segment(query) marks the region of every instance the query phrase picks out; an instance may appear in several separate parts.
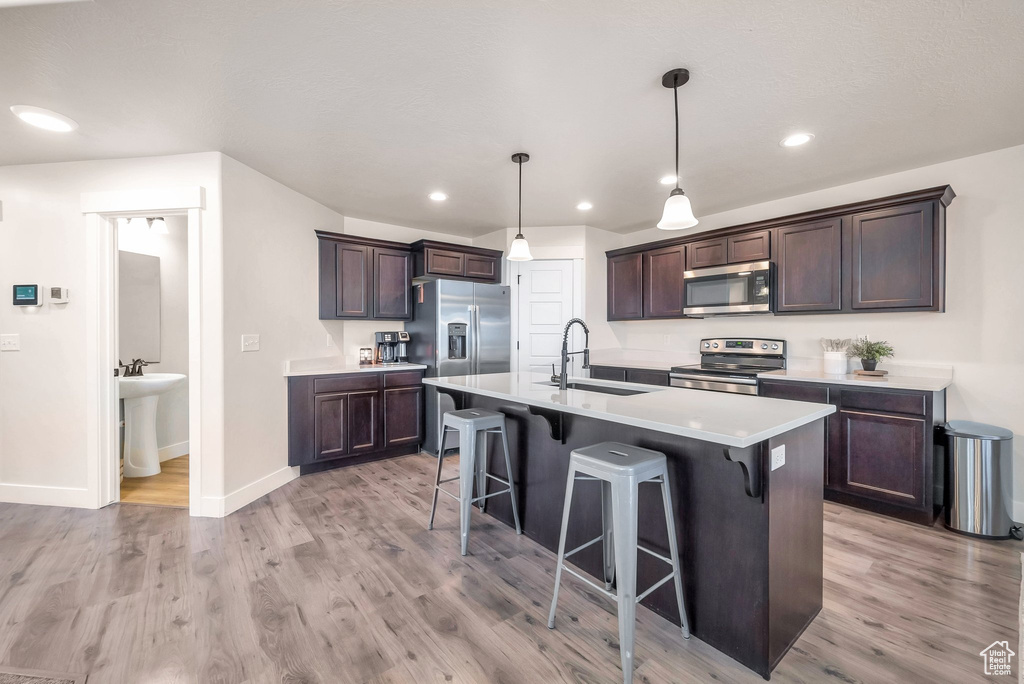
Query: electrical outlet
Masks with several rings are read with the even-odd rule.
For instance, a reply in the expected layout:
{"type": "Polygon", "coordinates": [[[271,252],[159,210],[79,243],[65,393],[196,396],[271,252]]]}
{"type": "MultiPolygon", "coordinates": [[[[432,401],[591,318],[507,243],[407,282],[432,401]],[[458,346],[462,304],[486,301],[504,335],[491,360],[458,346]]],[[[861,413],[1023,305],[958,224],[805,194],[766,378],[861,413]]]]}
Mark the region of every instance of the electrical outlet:
{"type": "Polygon", "coordinates": [[[260,336],[257,334],[243,334],[241,341],[241,352],[252,352],[259,351],[260,347],[260,336]]]}
{"type": "Polygon", "coordinates": [[[0,337],[0,351],[20,351],[20,334],[2,334],[0,337]]]}
{"type": "Polygon", "coordinates": [[[781,445],[771,450],[771,465],[770,470],[773,471],[785,465],[785,445],[781,445]]]}

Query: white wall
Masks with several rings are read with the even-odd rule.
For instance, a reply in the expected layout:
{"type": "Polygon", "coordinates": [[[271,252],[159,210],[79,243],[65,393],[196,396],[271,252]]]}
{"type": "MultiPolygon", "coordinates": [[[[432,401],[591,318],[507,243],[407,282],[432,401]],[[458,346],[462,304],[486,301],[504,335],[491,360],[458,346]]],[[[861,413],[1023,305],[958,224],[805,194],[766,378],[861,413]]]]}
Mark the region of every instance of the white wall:
{"type": "MultiPolygon", "coordinates": [[[[160,361],[145,367],[145,373],[162,372],[188,374],[188,249],[187,218],[183,216],[169,216],[165,218],[168,234],[160,234],[145,228],[120,226],[118,230],[118,250],[160,257],[160,346],[160,361]]],[[[188,381],[186,377],[186,381],[160,396],[157,411],[157,443],[162,459],[187,453],[189,433],[188,398],[188,381]]],[[[121,329],[133,322],[120,315],[119,322],[121,329]]],[[[121,349],[121,359],[128,363],[131,352],[121,349]]]]}
{"type": "Polygon", "coordinates": [[[44,286],[68,286],[71,302],[64,306],[49,305],[30,311],[0,304],[0,332],[21,334],[21,351],[0,353],[0,501],[83,506],[95,505],[88,492],[86,450],[91,426],[86,424],[87,389],[86,328],[87,237],[81,205],[83,192],[201,186],[206,189],[206,208],[203,213],[204,281],[210,288],[210,299],[204,303],[204,338],[216,342],[204,350],[204,411],[209,410],[213,419],[204,423],[203,443],[208,457],[203,461],[203,494],[217,495],[222,490],[221,421],[217,420],[222,383],[220,348],[220,156],[217,152],[163,157],[0,167],[0,200],[4,208],[0,231],[0,289],[7,291],[14,282],[37,282],[44,286]]]}
{"type": "MultiPolygon", "coordinates": [[[[618,322],[609,324],[613,335],[606,346],[648,350],[695,349],[700,337],[750,335],[785,338],[789,343],[791,356],[820,357],[819,337],[867,336],[890,341],[896,351],[896,362],[954,365],[954,385],[948,389],[948,418],[977,420],[1010,428],[1015,431],[1015,519],[1024,521],[1024,356],[1019,351],[1024,335],[1024,306],[1020,297],[1021,259],[1024,248],[1024,147],[1020,146],[702,217],[699,228],[707,230],[950,183],[957,195],[947,210],[946,313],[901,313],[721,318],[699,320],[618,322]]],[[[627,245],[666,238],[665,232],[653,229],[628,235],[627,245]]]]}

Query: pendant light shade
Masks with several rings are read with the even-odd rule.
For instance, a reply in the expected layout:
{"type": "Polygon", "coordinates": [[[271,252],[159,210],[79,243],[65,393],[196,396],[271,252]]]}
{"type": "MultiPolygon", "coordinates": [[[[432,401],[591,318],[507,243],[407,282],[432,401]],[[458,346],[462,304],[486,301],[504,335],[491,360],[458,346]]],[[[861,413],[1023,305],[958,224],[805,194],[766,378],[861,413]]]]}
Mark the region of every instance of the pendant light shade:
{"type": "Polygon", "coordinates": [[[689,199],[679,189],[678,192],[674,191],[666,201],[662,218],[656,227],[663,230],[680,230],[690,228],[698,224],[698,220],[694,217],[689,199]]]}
{"type": "Polygon", "coordinates": [[[518,232],[511,244],[506,258],[510,261],[529,261],[533,260],[528,243],[522,232],[522,164],[530,160],[529,154],[523,153],[516,153],[511,156],[512,161],[519,166],[519,189],[518,232]]]}
{"type": "Polygon", "coordinates": [[[679,186],[679,129],[678,88],[689,81],[689,73],[687,69],[680,68],[671,70],[663,75],[662,82],[664,87],[673,89],[675,118],[675,180],[676,186],[671,192],[665,203],[662,218],[657,225],[657,229],[668,230],[681,230],[691,228],[698,224],[691,207],[690,201],[679,186]]]}

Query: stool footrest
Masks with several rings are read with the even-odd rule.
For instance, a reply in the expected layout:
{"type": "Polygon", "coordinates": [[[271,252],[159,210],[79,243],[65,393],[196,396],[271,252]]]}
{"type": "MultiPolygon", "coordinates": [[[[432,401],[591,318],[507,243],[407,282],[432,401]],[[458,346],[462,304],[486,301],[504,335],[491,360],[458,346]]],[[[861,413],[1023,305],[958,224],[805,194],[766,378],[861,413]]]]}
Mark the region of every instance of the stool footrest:
{"type": "Polygon", "coordinates": [[[635,599],[638,604],[641,601],[654,591],[663,585],[670,580],[674,578],[675,574],[674,572],[669,574],[659,581],[647,589],[644,593],[640,595],[635,599]]]}
{"type": "Polygon", "coordinates": [[[439,492],[444,494],[456,500],[457,501],[461,500],[459,495],[454,494],[439,486],[436,486],[435,489],[439,492]]]}
{"type": "Polygon", "coordinates": [[[672,559],[657,553],[649,549],[638,544],[637,547],[639,550],[643,551],[652,556],[670,565],[673,565],[672,559]]]}
{"type": "Polygon", "coordinates": [[[511,486],[509,488],[485,495],[476,497],[471,499],[471,503],[480,501],[485,499],[504,494],[507,494],[511,492],[511,486]]]}
{"type": "Polygon", "coordinates": [[[594,544],[603,540],[603,535],[597,537],[594,539],[579,546],[574,549],[563,554],[563,558],[567,558],[572,555],[577,553],[582,550],[594,544]]]}
{"type": "Polygon", "coordinates": [[[605,589],[589,579],[574,570],[567,565],[563,563],[562,568],[567,572],[574,576],[581,581],[585,583],[600,593],[614,600],[617,599],[617,595],[605,589]]]}

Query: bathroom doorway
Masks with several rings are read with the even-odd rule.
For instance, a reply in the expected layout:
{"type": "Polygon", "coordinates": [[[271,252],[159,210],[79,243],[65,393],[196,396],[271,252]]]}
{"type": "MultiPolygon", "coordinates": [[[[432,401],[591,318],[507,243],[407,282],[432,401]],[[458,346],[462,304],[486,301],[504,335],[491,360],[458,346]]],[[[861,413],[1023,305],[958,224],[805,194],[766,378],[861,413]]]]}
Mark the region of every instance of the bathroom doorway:
{"type": "Polygon", "coordinates": [[[116,219],[116,264],[117,312],[119,461],[118,465],[119,497],[122,504],[140,504],[188,508],[190,459],[189,436],[189,359],[188,216],[135,215],[116,219]]]}

